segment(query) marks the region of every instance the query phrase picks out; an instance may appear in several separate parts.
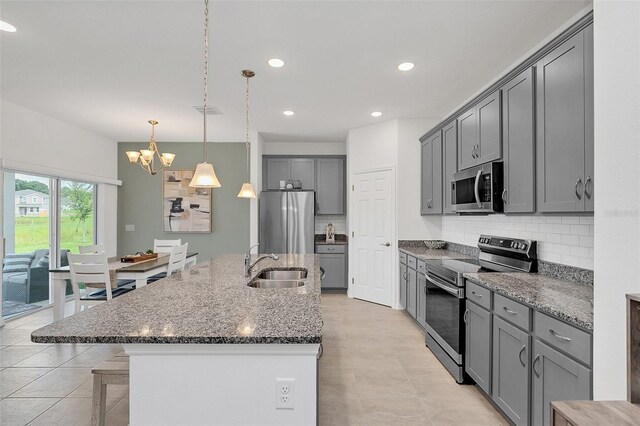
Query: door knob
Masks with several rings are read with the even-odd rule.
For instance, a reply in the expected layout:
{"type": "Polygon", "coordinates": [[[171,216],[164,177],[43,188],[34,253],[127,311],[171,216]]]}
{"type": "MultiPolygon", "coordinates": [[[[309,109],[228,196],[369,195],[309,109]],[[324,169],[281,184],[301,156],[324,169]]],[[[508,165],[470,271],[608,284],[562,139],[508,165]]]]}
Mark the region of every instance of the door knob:
{"type": "Polygon", "coordinates": [[[387,247],[389,247],[391,245],[390,242],[385,242],[387,243],[381,243],[380,245],[387,247]]]}

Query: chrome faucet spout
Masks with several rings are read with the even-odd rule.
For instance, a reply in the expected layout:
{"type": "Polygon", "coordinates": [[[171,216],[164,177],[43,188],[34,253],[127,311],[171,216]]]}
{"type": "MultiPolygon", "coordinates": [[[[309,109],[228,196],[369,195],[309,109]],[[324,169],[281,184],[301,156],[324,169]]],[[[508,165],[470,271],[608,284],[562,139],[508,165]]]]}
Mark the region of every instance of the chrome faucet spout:
{"type": "Polygon", "coordinates": [[[249,278],[256,264],[265,259],[270,258],[277,261],[279,258],[278,256],[272,253],[273,254],[265,255],[261,256],[252,263],[250,261],[250,255],[248,252],[245,256],[244,261],[244,272],[245,272],[244,276],[249,278]]]}

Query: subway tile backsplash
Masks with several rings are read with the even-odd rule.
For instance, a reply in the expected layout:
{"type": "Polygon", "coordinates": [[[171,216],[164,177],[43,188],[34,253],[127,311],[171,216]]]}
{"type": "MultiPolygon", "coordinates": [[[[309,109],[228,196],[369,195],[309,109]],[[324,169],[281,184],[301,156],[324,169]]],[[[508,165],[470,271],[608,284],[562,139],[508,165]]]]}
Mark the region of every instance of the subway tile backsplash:
{"type": "Polygon", "coordinates": [[[315,216],[315,234],[324,234],[326,230],[326,225],[331,222],[335,228],[335,232],[339,234],[344,234],[347,232],[346,223],[346,216],[328,216],[323,215],[321,216],[315,216]]]}
{"type": "Polygon", "coordinates": [[[489,215],[485,216],[443,216],[442,221],[442,240],[473,246],[476,246],[479,235],[484,234],[526,239],[538,240],[538,256],[541,260],[589,269],[593,269],[593,249],[594,221],[592,216],[526,216],[489,215]]]}

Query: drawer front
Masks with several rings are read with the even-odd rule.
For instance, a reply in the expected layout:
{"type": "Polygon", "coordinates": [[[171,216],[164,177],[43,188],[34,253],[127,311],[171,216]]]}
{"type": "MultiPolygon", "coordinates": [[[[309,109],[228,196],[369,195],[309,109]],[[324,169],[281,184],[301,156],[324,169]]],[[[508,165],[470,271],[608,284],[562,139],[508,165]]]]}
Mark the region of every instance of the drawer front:
{"type": "Polygon", "coordinates": [[[322,254],[323,253],[345,253],[346,246],[344,245],[317,245],[316,248],[316,253],[322,254]]]}
{"type": "Polygon", "coordinates": [[[417,271],[423,273],[423,274],[426,273],[426,263],[423,261],[418,259],[417,262],[417,271]]]}
{"type": "Polygon", "coordinates": [[[407,254],[403,252],[399,252],[399,256],[400,262],[401,263],[405,265],[407,264],[407,254]]]}
{"type": "Polygon", "coordinates": [[[591,367],[591,335],[588,333],[554,318],[536,311],[534,314],[534,332],[537,337],[543,340],[555,348],[566,353],[591,367]]]}
{"type": "Polygon", "coordinates": [[[417,260],[413,256],[407,255],[407,266],[413,269],[416,269],[417,264],[417,260]]]}
{"type": "Polygon", "coordinates": [[[494,294],[494,313],[498,315],[504,319],[525,330],[530,332],[531,322],[531,310],[529,307],[498,294],[494,294]]]}
{"type": "Polygon", "coordinates": [[[476,304],[483,307],[488,310],[491,310],[491,291],[472,282],[473,281],[466,280],[466,298],[476,304]]]}

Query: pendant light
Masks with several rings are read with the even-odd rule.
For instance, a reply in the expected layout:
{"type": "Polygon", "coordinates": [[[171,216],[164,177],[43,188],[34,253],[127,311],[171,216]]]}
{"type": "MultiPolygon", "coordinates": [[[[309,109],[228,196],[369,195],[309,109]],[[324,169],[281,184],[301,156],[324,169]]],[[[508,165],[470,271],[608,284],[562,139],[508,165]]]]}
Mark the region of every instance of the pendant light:
{"type": "Polygon", "coordinates": [[[217,188],[221,187],[212,164],[207,162],[207,111],[208,89],[208,27],[209,23],[208,16],[208,0],[204,0],[205,9],[204,32],[204,93],[203,97],[204,101],[203,116],[203,162],[197,164],[194,175],[189,184],[190,187],[203,188],[217,188]]]}
{"type": "Polygon", "coordinates": [[[247,181],[243,184],[237,198],[256,198],[256,194],[250,181],[250,153],[249,130],[249,79],[255,76],[254,72],[250,70],[243,70],[242,74],[246,79],[246,98],[245,96],[246,104],[246,149],[247,171],[247,181]]]}
{"type": "Polygon", "coordinates": [[[158,123],[158,121],[152,120],[147,121],[152,127],[150,140],[148,148],[137,151],[126,151],[126,154],[131,164],[139,164],[145,171],[151,175],[154,175],[166,167],[166,168],[170,167],[176,155],[172,153],[161,153],[158,149],[155,140],[155,127],[158,123]],[[157,156],[160,162],[160,167],[155,169],[155,162],[154,157],[157,156]]]}

